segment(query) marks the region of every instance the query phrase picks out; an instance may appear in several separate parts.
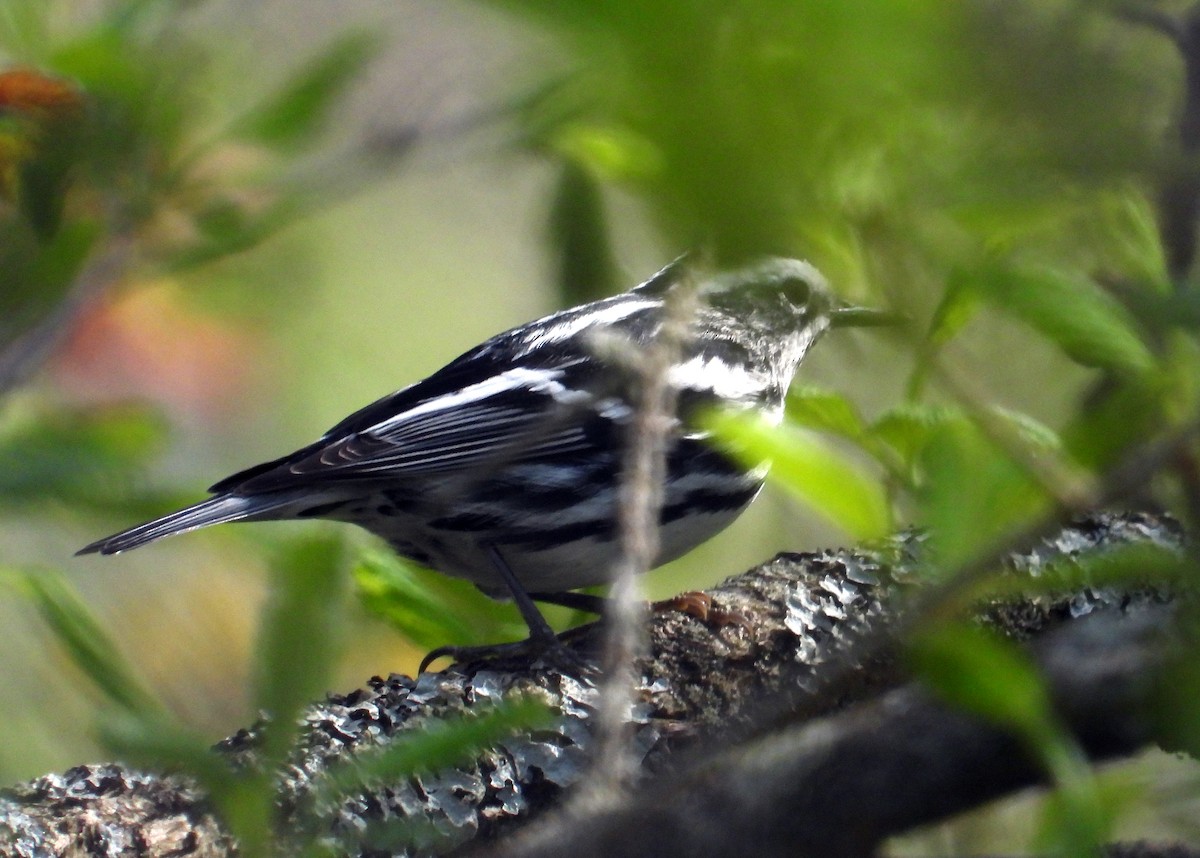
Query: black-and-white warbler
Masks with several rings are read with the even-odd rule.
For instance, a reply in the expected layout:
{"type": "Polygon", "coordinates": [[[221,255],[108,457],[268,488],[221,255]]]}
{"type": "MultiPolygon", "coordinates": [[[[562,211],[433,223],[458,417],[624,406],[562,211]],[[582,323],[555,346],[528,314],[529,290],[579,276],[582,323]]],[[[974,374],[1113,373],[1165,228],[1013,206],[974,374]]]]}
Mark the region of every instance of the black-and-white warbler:
{"type": "MultiPolygon", "coordinates": [[[[115,554],[168,536],[223,522],[323,518],[355,523],[387,540],[399,554],[451,576],[469,579],[491,596],[516,599],[535,639],[554,638],[528,594],[549,602],[566,591],[607,581],[619,550],[615,523],[624,446],[636,399],[631,375],[594,346],[597,332],[622,337],[636,350],[652,342],[663,323],[666,293],[681,275],[683,263],[674,263],[629,292],[556,313],[490,338],[430,376],[351,414],[314,443],[280,459],[248,468],[213,485],[211,499],[89,544],[79,553],[115,554]]],[[[706,431],[688,424],[687,416],[706,406],[753,408],[781,417],[785,394],[800,361],[837,314],[820,273],[805,261],[771,258],[745,270],[713,278],[699,287],[700,302],[678,362],[669,372],[679,411],[667,448],[660,523],[660,564],[679,556],[721,531],[748,506],[762,487],[766,467],[747,469],[711,445],[706,431]]]]}

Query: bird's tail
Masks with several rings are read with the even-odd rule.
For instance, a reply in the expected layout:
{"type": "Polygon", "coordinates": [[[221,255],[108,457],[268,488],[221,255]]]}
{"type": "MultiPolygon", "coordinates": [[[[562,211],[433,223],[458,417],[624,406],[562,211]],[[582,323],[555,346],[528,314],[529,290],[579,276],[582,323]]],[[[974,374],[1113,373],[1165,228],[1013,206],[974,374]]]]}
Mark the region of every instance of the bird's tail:
{"type": "Polygon", "coordinates": [[[294,503],[296,498],[288,495],[241,496],[232,494],[223,494],[96,541],[79,550],[76,555],[95,553],[109,555],[136,548],[164,537],[188,532],[211,525],[253,518],[272,517],[270,513],[294,503]]]}

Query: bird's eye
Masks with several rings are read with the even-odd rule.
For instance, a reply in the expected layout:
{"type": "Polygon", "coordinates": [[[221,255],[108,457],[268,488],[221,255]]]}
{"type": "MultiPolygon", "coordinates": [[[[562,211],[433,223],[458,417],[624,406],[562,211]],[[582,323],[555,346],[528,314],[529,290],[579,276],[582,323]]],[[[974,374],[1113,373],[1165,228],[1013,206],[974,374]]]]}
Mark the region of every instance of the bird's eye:
{"type": "Polygon", "coordinates": [[[783,279],[779,286],[779,290],[790,303],[796,306],[802,306],[808,303],[811,296],[811,287],[808,281],[800,277],[790,276],[783,279]]]}

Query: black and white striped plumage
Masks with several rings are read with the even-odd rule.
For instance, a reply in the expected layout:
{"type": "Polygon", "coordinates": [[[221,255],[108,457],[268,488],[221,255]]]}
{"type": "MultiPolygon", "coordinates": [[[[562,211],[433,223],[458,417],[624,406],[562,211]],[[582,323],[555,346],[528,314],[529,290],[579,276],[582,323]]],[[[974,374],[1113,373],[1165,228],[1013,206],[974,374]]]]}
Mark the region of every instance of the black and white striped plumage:
{"type": "MultiPolygon", "coordinates": [[[[424,380],[396,392],[347,417],[311,446],[219,481],[206,501],[88,545],[79,553],[115,554],[167,536],[222,522],[317,517],[356,523],[385,538],[400,554],[452,576],[467,578],[492,595],[509,595],[496,563],[505,563],[526,592],[560,592],[607,581],[616,554],[615,507],[625,430],[632,415],[630,373],[602,356],[594,334],[603,330],[626,338],[635,350],[651,342],[662,324],[664,296],[680,272],[674,264],[627,293],[562,311],[493,337],[424,380]]],[[[803,355],[830,323],[831,302],[819,272],[805,262],[772,258],[746,270],[714,278],[700,287],[701,303],[681,362],[670,371],[682,417],[669,448],[662,508],[660,563],[677,557],[719,532],[745,509],[763,485],[764,469],[748,472],[708,445],[704,433],[686,425],[686,415],[701,404],[752,407],[780,416],[786,390],[803,355]]]]}

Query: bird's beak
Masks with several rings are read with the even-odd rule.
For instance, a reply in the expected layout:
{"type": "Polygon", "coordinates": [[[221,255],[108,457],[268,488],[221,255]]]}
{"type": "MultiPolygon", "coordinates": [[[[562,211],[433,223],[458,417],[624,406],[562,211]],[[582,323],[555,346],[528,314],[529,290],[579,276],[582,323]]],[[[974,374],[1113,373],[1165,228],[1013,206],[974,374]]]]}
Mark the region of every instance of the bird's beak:
{"type": "Polygon", "coordinates": [[[844,305],[833,309],[830,314],[830,328],[872,327],[891,326],[899,325],[906,320],[902,315],[872,308],[844,305]]]}

